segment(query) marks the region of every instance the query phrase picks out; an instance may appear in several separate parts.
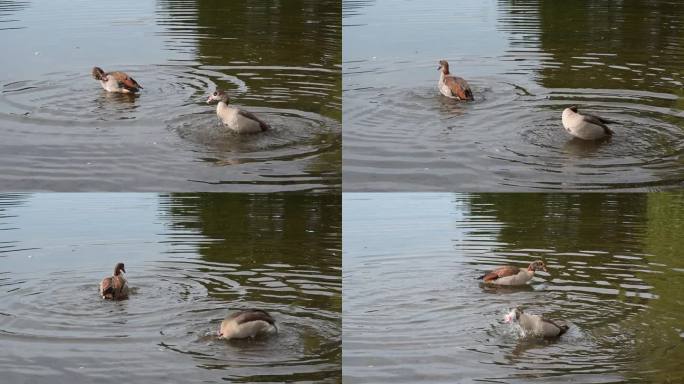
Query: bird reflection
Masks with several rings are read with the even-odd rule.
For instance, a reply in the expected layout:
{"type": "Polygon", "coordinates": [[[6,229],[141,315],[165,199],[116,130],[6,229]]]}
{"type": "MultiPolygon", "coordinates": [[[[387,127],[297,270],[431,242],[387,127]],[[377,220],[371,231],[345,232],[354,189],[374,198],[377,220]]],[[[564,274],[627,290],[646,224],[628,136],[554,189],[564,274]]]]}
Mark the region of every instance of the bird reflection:
{"type": "Polygon", "coordinates": [[[569,140],[564,144],[563,148],[564,152],[565,152],[578,157],[585,157],[591,155],[595,153],[602,147],[610,143],[611,139],[612,138],[608,137],[601,140],[585,140],[577,138],[573,138],[569,140]]]}

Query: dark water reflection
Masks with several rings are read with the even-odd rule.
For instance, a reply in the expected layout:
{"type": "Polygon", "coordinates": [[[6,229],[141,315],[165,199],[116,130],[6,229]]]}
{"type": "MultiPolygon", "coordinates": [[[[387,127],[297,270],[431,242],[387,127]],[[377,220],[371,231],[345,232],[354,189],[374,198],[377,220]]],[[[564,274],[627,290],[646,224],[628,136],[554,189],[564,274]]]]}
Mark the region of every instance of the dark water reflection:
{"type": "Polygon", "coordinates": [[[519,39],[514,46],[521,48],[539,47],[540,51],[550,53],[552,60],[542,60],[542,68],[539,72],[541,83],[548,88],[594,88],[598,85],[610,89],[630,89],[655,92],[667,91],[682,95],[682,59],[684,55],[684,37],[681,33],[684,28],[681,1],[636,1],[624,3],[614,2],[598,3],[587,1],[573,1],[561,6],[546,2],[499,1],[511,16],[503,24],[510,24],[509,31],[522,30],[536,23],[541,32],[538,41],[533,42],[519,39]],[[533,8],[537,8],[536,12],[521,12],[533,8]]]}
{"type": "Polygon", "coordinates": [[[482,382],[521,383],[575,382],[580,383],[617,382],[639,383],[684,381],[682,358],[684,266],[681,256],[684,246],[680,233],[684,227],[684,195],[677,193],[645,194],[344,194],[344,356],[345,382],[482,382]],[[545,341],[521,337],[518,329],[502,322],[504,314],[513,306],[523,306],[528,311],[567,321],[571,330],[557,340],[545,341]],[[550,273],[538,273],[529,286],[520,288],[494,288],[481,286],[475,278],[492,266],[506,264],[525,266],[539,257],[547,263],[550,273]]]}
{"type": "Polygon", "coordinates": [[[586,1],[548,2],[535,0],[486,2],[432,0],[398,4],[388,1],[344,1],[344,10],[345,190],[473,190],[647,190],[680,187],[684,180],[684,90],[684,32],[684,3],[671,1],[595,2],[586,1]],[[573,147],[559,120],[562,109],[574,104],[587,111],[606,116],[618,122],[614,139],[607,145],[590,149],[573,147]],[[459,105],[438,96],[436,62],[443,57],[451,61],[453,72],[470,80],[477,102],[459,105]]]}
{"type": "Polygon", "coordinates": [[[101,12],[101,6],[90,2],[39,2],[23,8],[13,2],[5,21],[0,7],[0,19],[11,27],[0,31],[0,47],[3,51],[3,71],[0,75],[0,121],[5,128],[0,146],[0,189],[11,190],[208,190],[238,190],[265,191],[333,189],[339,187],[341,160],[341,26],[339,1],[310,1],[275,4],[268,2],[175,1],[141,2],[128,0],[108,5],[108,12],[101,12]],[[206,96],[217,88],[226,89],[234,103],[263,116],[275,129],[264,135],[241,137],[224,131],[218,123],[214,107],[206,105],[206,96]],[[92,65],[99,65],[108,70],[126,70],[146,88],[137,98],[106,95],[89,75],[92,65]]]}
{"type": "Polygon", "coordinates": [[[24,194],[0,196],[1,263],[0,280],[0,339],[3,346],[0,356],[0,369],[6,382],[32,381],[56,383],[157,381],[165,378],[185,382],[227,380],[234,382],[340,382],[341,370],[341,312],[340,205],[339,196],[292,195],[154,194],[24,194]],[[267,340],[223,342],[214,335],[221,319],[233,309],[260,307],[272,313],[279,326],[279,336],[267,340]],[[125,261],[132,292],[130,300],[114,303],[101,300],[97,294],[97,284],[119,260],[125,261]]]}

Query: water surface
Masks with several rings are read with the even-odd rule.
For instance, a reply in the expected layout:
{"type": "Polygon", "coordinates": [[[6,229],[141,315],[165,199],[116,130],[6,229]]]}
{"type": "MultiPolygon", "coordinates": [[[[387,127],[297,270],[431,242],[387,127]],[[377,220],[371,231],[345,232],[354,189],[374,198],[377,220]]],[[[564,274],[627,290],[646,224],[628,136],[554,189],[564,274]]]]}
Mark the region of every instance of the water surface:
{"type": "Polygon", "coordinates": [[[343,317],[344,381],[351,383],[485,383],[659,383],[683,381],[684,337],[684,269],[682,231],[684,227],[684,194],[665,193],[639,194],[374,194],[348,193],[344,195],[343,317]],[[514,306],[522,306],[526,311],[569,323],[570,331],[556,340],[542,340],[521,336],[518,328],[502,322],[504,315],[514,306]],[[481,285],[476,278],[496,265],[526,266],[535,259],[545,260],[550,273],[538,272],[527,287],[497,289],[481,285]]]}
{"type": "Polygon", "coordinates": [[[182,191],[247,190],[251,191],[326,190],[339,187],[341,160],[341,14],[339,1],[311,1],[277,4],[267,1],[227,3],[220,1],[124,1],[107,4],[105,12],[99,3],[80,1],[0,2],[0,47],[2,51],[0,81],[0,123],[3,139],[0,143],[0,189],[18,191],[38,190],[69,191],[182,191]],[[219,87],[231,95],[231,102],[259,115],[275,128],[265,134],[241,136],[226,131],[218,122],[214,106],[205,104],[207,96],[219,87]],[[124,70],[145,87],[139,97],[105,93],[89,73],[94,64],[107,70],[124,70]]]}
{"type": "Polygon", "coordinates": [[[123,382],[218,382],[339,382],[341,378],[341,316],[340,205],[339,196],[314,195],[144,194],[47,194],[0,194],[0,370],[4,382],[62,383],[123,382]],[[274,338],[228,342],[215,338],[219,323],[231,311],[253,307],[265,309],[274,316],[280,332],[274,338]],[[96,291],[100,280],[110,275],[117,261],[125,262],[131,293],[129,300],[115,302],[102,300],[96,291]]]}
{"type": "Polygon", "coordinates": [[[583,0],[556,2],[534,0],[520,1],[458,1],[434,0],[413,2],[343,1],[344,49],[344,189],[351,191],[435,191],[648,190],[681,187],[684,183],[684,3],[677,1],[592,2],[583,0]],[[591,143],[573,139],[563,130],[560,118],[563,108],[572,105],[615,121],[615,136],[608,142],[591,143]],[[470,103],[458,103],[439,95],[436,85],[439,77],[437,69],[439,59],[449,60],[452,72],[469,80],[477,101],[470,103]]]}

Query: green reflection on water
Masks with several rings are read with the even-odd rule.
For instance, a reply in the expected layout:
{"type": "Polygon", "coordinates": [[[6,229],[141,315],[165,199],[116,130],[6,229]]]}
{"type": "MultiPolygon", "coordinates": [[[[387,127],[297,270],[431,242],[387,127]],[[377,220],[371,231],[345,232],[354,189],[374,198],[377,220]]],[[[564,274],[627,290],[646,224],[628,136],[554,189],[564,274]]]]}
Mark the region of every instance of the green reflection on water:
{"type": "Polygon", "coordinates": [[[586,0],[571,0],[562,2],[540,1],[502,1],[503,8],[517,17],[518,28],[531,34],[530,25],[538,25],[539,39],[526,39],[528,45],[539,45],[542,51],[553,54],[553,65],[546,65],[540,70],[541,84],[549,88],[598,88],[648,90],[657,92],[681,90],[682,66],[684,55],[682,35],[684,31],[684,3],[672,1],[613,1],[597,2],[586,0]],[[526,15],[518,10],[520,6],[538,8],[538,13],[530,12],[526,15]],[[526,19],[527,24],[519,18],[526,19]]]}
{"type": "Polygon", "coordinates": [[[648,195],[647,214],[648,221],[645,240],[645,251],[653,256],[648,259],[652,263],[664,264],[671,268],[677,268],[681,271],[672,279],[660,274],[642,273],[638,276],[653,287],[653,292],[658,295],[658,299],[650,301],[647,308],[636,321],[635,327],[638,329],[635,347],[637,357],[637,377],[646,377],[652,382],[684,382],[684,370],[681,363],[684,359],[684,349],[681,345],[683,340],[680,334],[684,334],[684,323],[681,316],[681,312],[677,313],[677,309],[681,310],[684,291],[684,222],[684,194],[659,193],[648,195]]]}
{"type": "MultiPolygon", "coordinates": [[[[341,198],[339,194],[251,194],[181,193],[162,196],[162,206],[168,211],[172,228],[197,231],[207,238],[215,240],[198,247],[197,252],[204,261],[215,263],[238,263],[241,270],[251,270],[269,264],[288,264],[293,269],[315,270],[330,276],[341,275],[341,198]]],[[[321,308],[335,312],[341,312],[341,291],[330,296],[316,295],[302,295],[292,299],[294,303],[307,307],[321,308]]],[[[269,301],[269,297],[253,291],[259,300],[269,301]]],[[[209,294],[216,295],[215,288],[208,284],[209,294]]],[[[236,279],[246,279],[250,276],[235,276],[236,279]]]]}
{"type": "MultiPolygon", "coordinates": [[[[268,1],[230,2],[214,0],[188,2],[164,1],[160,4],[171,15],[174,22],[182,25],[178,34],[188,34],[187,38],[193,40],[195,59],[203,66],[212,68],[230,77],[221,77],[212,79],[219,88],[226,89],[230,94],[236,87],[233,77],[245,82],[247,89],[245,94],[236,95],[235,103],[259,106],[276,106],[288,109],[315,113],[342,122],[341,96],[342,88],[341,62],[342,52],[341,0],[324,1],[306,0],[279,2],[268,1]]],[[[333,185],[339,184],[341,179],[342,150],[339,130],[331,129],[329,133],[319,135],[311,145],[326,147],[333,143],[329,150],[321,153],[307,165],[308,172],[314,175],[330,174],[323,182],[333,185]]],[[[174,36],[174,45],[181,45],[182,38],[174,36]]]]}
{"type": "Polygon", "coordinates": [[[646,222],[646,194],[559,194],[527,193],[521,194],[510,193],[506,194],[475,194],[469,199],[472,212],[485,212],[495,216],[496,220],[504,224],[499,233],[498,240],[513,248],[546,249],[550,247],[559,252],[575,252],[582,249],[601,249],[609,252],[640,251],[626,244],[624,234],[631,233],[639,238],[646,222]]]}
{"type": "MultiPolygon", "coordinates": [[[[552,250],[558,252],[600,251],[607,252],[580,258],[588,267],[581,272],[589,276],[588,281],[606,280],[602,267],[622,261],[611,258],[615,255],[645,255],[641,260],[632,259],[626,262],[645,286],[652,286],[645,295],[634,294],[618,284],[612,287],[621,290],[617,297],[605,296],[605,300],[616,299],[626,304],[640,304],[633,312],[620,314],[605,320],[606,325],[617,325],[633,342],[630,351],[635,367],[629,367],[625,374],[635,381],[660,382],[679,382],[684,380],[684,372],[681,368],[684,352],[681,346],[684,325],[682,316],[684,283],[684,193],[616,194],[526,194],[467,194],[464,200],[473,216],[490,216],[501,224],[496,241],[503,245],[494,251],[508,251],[522,249],[552,250]],[[652,272],[639,272],[640,268],[652,272]]],[[[557,255],[563,268],[567,267],[565,258],[557,255]]],[[[552,275],[557,275],[559,271],[551,271],[552,275]]]]}
{"type": "MultiPolygon", "coordinates": [[[[341,121],[341,0],[323,1],[305,0],[278,2],[267,1],[231,2],[216,0],[207,0],[190,3],[162,2],[163,7],[183,19],[183,23],[196,29],[189,37],[196,39],[196,54],[198,62],[208,66],[231,66],[231,69],[219,69],[223,72],[247,80],[250,94],[265,94],[276,91],[288,92],[296,84],[298,93],[288,101],[287,108],[317,113],[341,121]],[[196,10],[193,14],[187,15],[190,9],[196,10]]],[[[230,89],[234,85],[222,79],[216,79],[218,86],[230,89]]],[[[255,105],[264,104],[264,100],[255,99],[255,105]]]]}

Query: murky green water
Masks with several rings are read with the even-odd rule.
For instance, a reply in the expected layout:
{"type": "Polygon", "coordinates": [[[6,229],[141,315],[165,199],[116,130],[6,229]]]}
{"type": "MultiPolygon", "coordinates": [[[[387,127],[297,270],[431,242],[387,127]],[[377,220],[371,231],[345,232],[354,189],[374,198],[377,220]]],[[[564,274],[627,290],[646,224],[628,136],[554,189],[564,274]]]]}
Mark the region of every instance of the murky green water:
{"type": "Polygon", "coordinates": [[[684,337],[684,239],[684,193],[623,194],[384,194],[350,193],[344,195],[343,361],[345,382],[508,383],[673,383],[683,381],[684,337]],[[529,312],[568,322],[571,329],[557,340],[547,341],[521,337],[518,329],[501,321],[513,306],[522,306],[529,312]],[[495,265],[527,266],[534,259],[544,259],[550,273],[538,272],[527,288],[494,289],[481,285],[476,278],[495,265]]]}
{"type": "Polygon", "coordinates": [[[647,190],[683,187],[684,180],[684,3],[677,1],[508,1],[439,0],[400,2],[385,0],[355,1],[343,1],[344,47],[344,189],[350,191],[452,191],[625,190],[647,190]],[[562,129],[561,111],[569,105],[617,121],[611,142],[591,143],[574,140],[562,129]],[[476,99],[474,103],[456,103],[439,95],[437,63],[442,58],[450,61],[452,72],[469,80],[476,99]]]}
{"type": "Polygon", "coordinates": [[[341,8],[339,1],[270,2],[178,1],[121,1],[105,4],[80,0],[76,1],[0,1],[0,116],[3,138],[0,142],[0,189],[16,191],[41,190],[74,191],[244,191],[325,190],[339,188],[341,161],[341,8]],[[213,106],[206,105],[207,96],[217,88],[226,90],[234,103],[260,115],[275,128],[262,135],[237,136],[221,128],[213,106]],[[108,70],[124,70],[145,87],[137,98],[105,93],[89,73],[94,64],[108,70]]]}
{"type": "Polygon", "coordinates": [[[70,383],[113,382],[286,382],[341,382],[341,316],[340,195],[236,194],[0,194],[0,370],[3,382],[70,383]],[[278,335],[270,339],[227,343],[215,337],[221,319],[233,310],[255,307],[265,309],[273,315],[279,327],[278,335]],[[111,275],[114,264],[125,261],[131,297],[121,302],[103,301],[97,293],[99,280],[111,275]]]}

